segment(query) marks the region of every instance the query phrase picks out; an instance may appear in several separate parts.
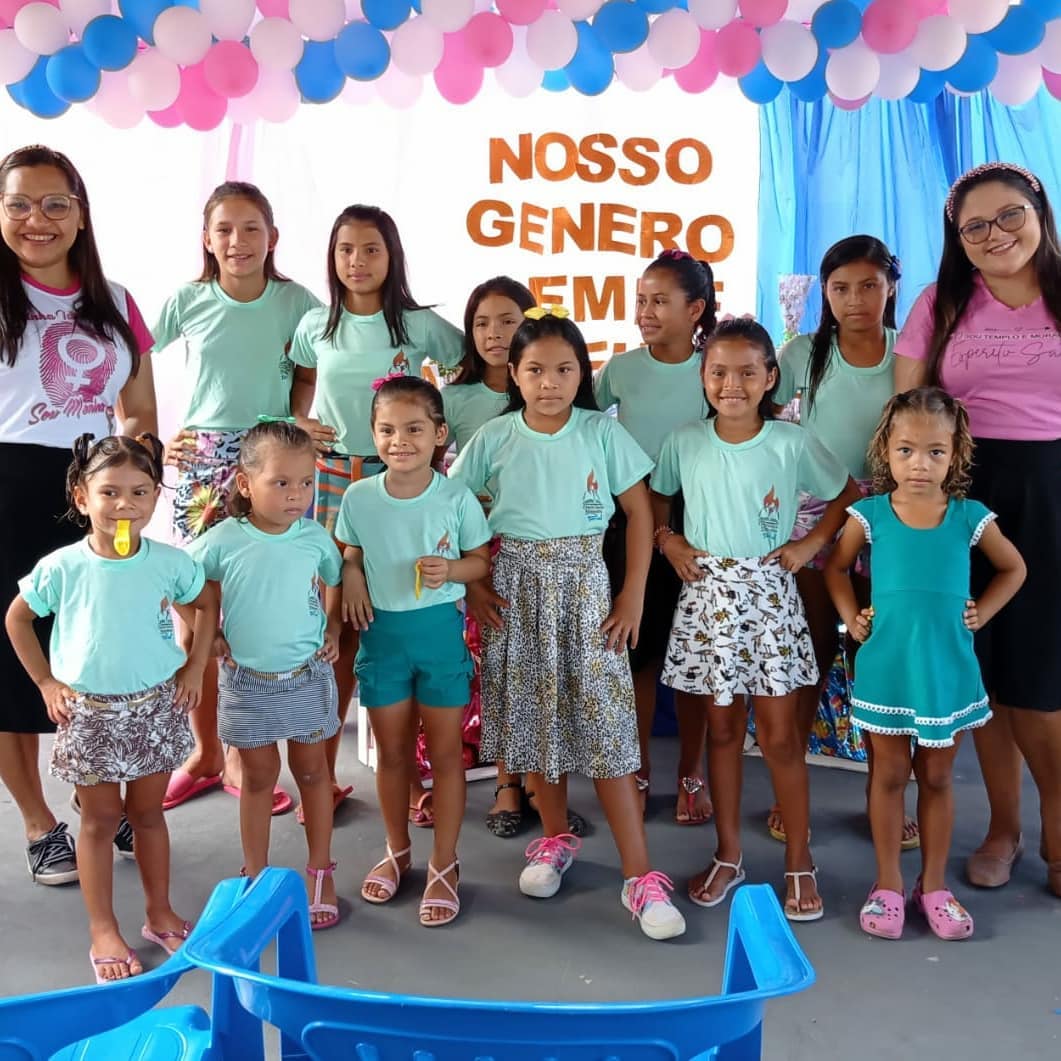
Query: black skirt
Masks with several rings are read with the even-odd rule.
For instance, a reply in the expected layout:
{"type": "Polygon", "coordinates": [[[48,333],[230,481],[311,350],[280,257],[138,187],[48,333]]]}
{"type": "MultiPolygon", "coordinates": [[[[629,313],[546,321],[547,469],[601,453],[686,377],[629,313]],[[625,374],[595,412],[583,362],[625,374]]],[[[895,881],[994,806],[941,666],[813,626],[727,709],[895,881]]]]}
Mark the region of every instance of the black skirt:
{"type": "MultiPolygon", "coordinates": [[[[1050,712],[1061,709],[1061,495],[1061,440],[1043,442],[977,439],[974,457],[973,481],[969,496],[984,503],[997,514],[999,528],[1015,545],[1027,565],[1027,579],[1017,595],[974,638],[986,688],[993,701],[1011,707],[1050,712]]],[[[972,550],[972,592],[978,597],[995,572],[979,549],[972,550]]]]}
{"type": "MultiPolygon", "coordinates": [[[[0,443],[0,598],[4,612],[18,593],[18,580],[29,573],[41,557],[82,537],[85,532],[73,522],[62,518],[68,507],[65,492],[65,476],[71,460],[70,450],[29,444],[0,443]]],[[[33,733],[52,733],[56,728],[48,718],[41,694],[16,657],[5,630],[0,640],[0,679],[3,695],[0,699],[0,732],[33,733]]],[[[49,617],[34,622],[36,632],[46,654],[53,620],[49,617]]]]}

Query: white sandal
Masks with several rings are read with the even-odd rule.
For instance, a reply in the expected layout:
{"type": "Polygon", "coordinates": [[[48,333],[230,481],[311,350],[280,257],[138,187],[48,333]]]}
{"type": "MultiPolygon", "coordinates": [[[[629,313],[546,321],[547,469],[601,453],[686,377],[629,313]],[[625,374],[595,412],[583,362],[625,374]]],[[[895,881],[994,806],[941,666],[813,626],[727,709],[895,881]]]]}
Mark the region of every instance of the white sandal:
{"type": "Polygon", "coordinates": [[[745,880],[745,873],[743,869],[743,853],[736,864],[726,862],[714,857],[710,871],[695,895],[692,889],[688,889],[687,894],[691,902],[701,907],[711,908],[721,904],[727,897],[730,891],[745,880]],[[696,896],[708,891],[718,873],[723,867],[734,870],[734,876],[726,885],[720,895],[712,899],[703,899],[696,896]]]}
{"type": "Polygon", "coordinates": [[[399,887],[402,877],[411,867],[411,859],[409,865],[404,872],[399,866],[397,860],[411,854],[411,845],[397,852],[391,850],[388,843],[386,847],[386,857],[375,865],[363,881],[360,895],[366,901],[376,904],[382,904],[390,901],[399,887]],[[377,875],[376,870],[388,865],[393,869],[394,879],[377,875]],[[385,893],[381,896],[370,894],[365,890],[368,884],[375,884],[385,893]]]}
{"type": "Polygon", "coordinates": [[[428,865],[428,879],[425,888],[425,896],[420,903],[419,916],[421,925],[431,928],[450,924],[460,913],[460,900],[457,890],[445,879],[447,874],[455,870],[458,874],[457,881],[459,885],[459,864],[456,860],[440,872],[429,860],[428,865]],[[426,897],[426,892],[436,882],[441,883],[451,895],[453,899],[437,898],[431,899],[426,897]],[[435,909],[440,909],[448,912],[451,916],[441,919],[430,918],[430,912],[435,909]]]}
{"type": "Polygon", "coordinates": [[[824,904],[819,893],[819,909],[810,911],[801,911],[799,905],[801,898],[801,891],[800,878],[804,876],[811,876],[817,888],[817,869],[814,865],[811,870],[784,872],[784,878],[793,878],[795,894],[792,899],[787,899],[784,904],[784,916],[791,922],[811,922],[821,919],[824,914],[824,904]],[[789,904],[795,904],[795,908],[791,909],[789,904]]]}

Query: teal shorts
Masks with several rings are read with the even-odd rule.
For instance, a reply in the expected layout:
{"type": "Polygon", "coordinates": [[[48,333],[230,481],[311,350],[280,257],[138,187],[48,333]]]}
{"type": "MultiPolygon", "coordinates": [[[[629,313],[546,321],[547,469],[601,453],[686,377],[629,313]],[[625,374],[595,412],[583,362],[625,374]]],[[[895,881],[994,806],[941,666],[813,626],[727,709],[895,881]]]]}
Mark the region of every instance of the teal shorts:
{"type": "Polygon", "coordinates": [[[367,631],[362,631],[354,668],[360,688],[360,703],[367,708],[382,707],[412,698],[422,705],[432,707],[464,707],[469,701],[473,663],[464,639],[464,615],[453,602],[409,611],[384,611],[374,608],[374,618],[367,631]]]}

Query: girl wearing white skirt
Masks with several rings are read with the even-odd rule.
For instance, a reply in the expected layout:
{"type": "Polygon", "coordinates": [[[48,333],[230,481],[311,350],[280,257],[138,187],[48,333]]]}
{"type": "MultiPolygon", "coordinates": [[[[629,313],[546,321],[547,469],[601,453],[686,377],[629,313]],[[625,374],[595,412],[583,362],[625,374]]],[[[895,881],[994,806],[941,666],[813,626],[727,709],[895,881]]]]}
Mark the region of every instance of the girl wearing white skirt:
{"type": "Polygon", "coordinates": [[[701,375],[710,409],[708,419],[681,427],[666,439],[651,480],[657,544],[684,583],[676,610],[662,678],[669,687],[705,697],[709,729],[709,777],[719,843],[710,867],[689,882],[689,898],[699,906],[716,907],[744,877],[740,832],[740,797],[746,697],[754,700],[758,736],[787,828],[785,915],[792,921],[817,920],[824,914],[809,848],[808,780],[796,710],[799,689],[819,679],[812,643],[794,575],[833,538],[843,523],[845,505],[862,496],[844,468],[815,437],[798,426],[773,420],[771,400],[779,378],[775,351],[767,332],[755,320],[726,320],[708,338],[701,375]],[[798,542],[791,541],[801,490],[830,501],[816,529],[798,542]],[[681,489],[685,500],[685,534],[674,533],[669,526],[670,498],[681,489]]]}
{"type": "Polygon", "coordinates": [[[458,457],[449,474],[479,493],[488,485],[494,501],[488,522],[501,541],[492,579],[468,586],[469,609],[483,628],[483,759],[501,758],[511,772],[526,773],[538,797],[544,835],[529,846],[519,889],[529,896],[546,899],[556,893],[581,844],[567,826],[566,774],[577,771],[592,778],[620,854],[624,881],[620,899],[651,939],[667,939],[684,933],[685,921],[669,900],[670,879],[650,867],[635,773],[640,763],[631,671],[625,651],[636,642],[651,551],[651,509],[643,480],[652,463],[623,427],[597,410],[592,391],[592,370],[584,339],[564,310],[532,308],[510,343],[510,411],[484,425],[458,457]],[[613,494],[628,517],[626,578],[613,603],[601,552],[602,536],[614,509],[613,494]]]}

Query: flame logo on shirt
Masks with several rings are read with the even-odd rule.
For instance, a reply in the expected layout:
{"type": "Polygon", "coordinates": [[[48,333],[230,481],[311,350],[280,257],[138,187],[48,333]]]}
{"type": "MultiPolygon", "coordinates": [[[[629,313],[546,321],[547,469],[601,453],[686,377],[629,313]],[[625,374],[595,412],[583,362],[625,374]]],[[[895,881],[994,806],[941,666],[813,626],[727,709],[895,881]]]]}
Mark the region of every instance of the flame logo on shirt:
{"type": "Polygon", "coordinates": [[[781,504],[773,485],[763,499],[758,518],[760,529],[766,543],[768,551],[778,547],[778,533],[780,522],[780,510],[781,504]]]}
{"type": "Polygon", "coordinates": [[[448,530],[438,542],[436,546],[436,553],[443,556],[451,547],[448,530]]]}
{"type": "Polygon", "coordinates": [[[586,480],[586,491],[583,498],[583,509],[587,522],[594,523],[603,523],[603,505],[599,497],[599,483],[592,468],[586,480]]]}
{"type": "Polygon", "coordinates": [[[392,362],[391,371],[397,374],[407,375],[411,374],[411,366],[409,361],[403,351],[399,350],[392,362]]]}
{"type": "Polygon", "coordinates": [[[161,600],[157,622],[159,632],[161,637],[168,642],[174,640],[174,625],[172,615],[170,611],[171,602],[168,597],[164,596],[161,600]]]}
{"type": "Polygon", "coordinates": [[[780,505],[780,501],[776,494],[773,485],[763,500],[763,507],[764,511],[768,511],[772,510],[775,515],[779,513],[780,505]]]}

